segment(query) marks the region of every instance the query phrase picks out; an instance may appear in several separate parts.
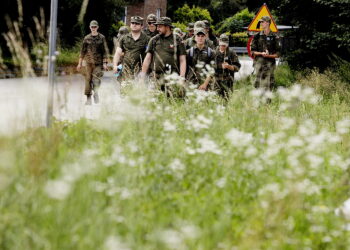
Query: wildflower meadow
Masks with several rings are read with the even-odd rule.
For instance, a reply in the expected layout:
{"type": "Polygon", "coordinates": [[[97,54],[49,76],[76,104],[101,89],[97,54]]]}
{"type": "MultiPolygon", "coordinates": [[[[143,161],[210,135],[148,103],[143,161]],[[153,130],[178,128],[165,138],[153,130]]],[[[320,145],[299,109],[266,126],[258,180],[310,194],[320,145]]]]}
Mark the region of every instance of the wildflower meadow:
{"type": "Polygon", "coordinates": [[[56,120],[51,128],[35,127],[10,136],[2,135],[0,141],[0,249],[104,249],[108,250],[151,249],[350,249],[350,194],[349,190],[350,142],[350,118],[348,90],[325,93],[300,81],[271,92],[252,88],[247,78],[238,82],[229,100],[225,101],[214,93],[188,89],[185,99],[166,98],[162,93],[141,86],[125,83],[122,87],[122,98],[116,99],[111,89],[101,89],[103,97],[97,114],[77,120],[56,120]]]}

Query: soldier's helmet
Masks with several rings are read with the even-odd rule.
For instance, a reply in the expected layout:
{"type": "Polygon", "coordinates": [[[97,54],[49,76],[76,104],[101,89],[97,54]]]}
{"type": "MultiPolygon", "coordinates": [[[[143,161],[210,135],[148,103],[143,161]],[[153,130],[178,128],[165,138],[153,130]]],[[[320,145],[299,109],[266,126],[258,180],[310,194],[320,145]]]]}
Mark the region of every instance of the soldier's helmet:
{"type": "Polygon", "coordinates": [[[154,23],[158,20],[157,19],[156,15],[152,14],[149,14],[147,17],[146,21],[148,22],[146,23],[150,22],[154,23]]]}
{"type": "Polygon", "coordinates": [[[99,26],[97,21],[96,20],[92,20],[90,23],[90,27],[95,26],[99,26]]]}
{"type": "Polygon", "coordinates": [[[131,19],[131,21],[129,22],[133,23],[137,23],[142,25],[143,23],[143,18],[139,16],[132,16],[131,19]]]}
{"type": "Polygon", "coordinates": [[[229,37],[225,34],[221,34],[219,40],[219,45],[223,45],[228,46],[229,44],[229,37]]]}
{"type": "Polygon", "coordinates": [[[173,28],[172,21],[169,17],[162,17],[158,18],[156,23],[154,24],[159,25],[165,25],[170,27],[173,28]]]}
{"type": "Polygon", "coordinates": [[[118,31],[118,33],[117,37],[120,38],[120,37],[129,33],[129,30],[127,26],[121,26],[118,31]]]}
{"type": "Polygon", "coordinates": [[[194,29],[199,28],[204,28],[202,29],[207,28],[204,26],[206,26],[204,22],[202,21],[196,21],[194,24],[194,29]]]}
{"type": "Polygon", "coordinates": [[[193,31],[194,29],[194,23],[188,23],[187,27],[186,28],[187,31],[193,31]]]}

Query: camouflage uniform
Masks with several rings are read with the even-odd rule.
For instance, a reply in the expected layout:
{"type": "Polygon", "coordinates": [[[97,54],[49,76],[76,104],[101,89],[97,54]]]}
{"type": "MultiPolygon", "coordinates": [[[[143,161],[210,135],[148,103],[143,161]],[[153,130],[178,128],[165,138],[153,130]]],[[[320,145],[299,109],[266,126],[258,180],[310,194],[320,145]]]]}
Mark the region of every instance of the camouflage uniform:
{"type": "MultiPolygon", "coordinates": [[[[273,88],[274,84],[274,72],[276,65],[276,60],[273,58],[265,58],[259,55],[260,56],[255,56],[254,61],[254,68],[256,76],[255,87],[258,88],[264,88],[269,90],[273,88]]],[[[269,54],[279,54],[280,49],[279,40],[275,33],[270,32],[269,35],[265,35],[263,30],[254,36],[251,46],[251,50],[254,54],[254,52],[264,52],[268,51],[269,54]]]]}
{"type": "Polygon", "coordinates": [[[194,27],[194,23],[189,23],[187,27],[186,28],[187,32],[184,36],[183,39],[184,41],[193,36],[194,27]],[[190,33],[191,32],[193,33],[190,33]]]}
{"type": "MultiPolygon", "coordinates": [[[[191,48],[191,47],[195,46],[196,43],[195,38],[196,37],[192,36],[184,41],[185,46],[186,50],[191,48]]],[[[194,23],[194,31],[196,31],[198,29],[205,29],[206,27],[205,23],[202,21],[198,21],[194,23]]],[[[206,39],[205,44],[205,46],[209,47],[214,50],[215,50],[216,46],[214,44],[210,39],[206,39]]]]}
{"type": "Polygon", "coordinates": [[[216,50],[215,57],[216,70],[215,75],[215,83],[214,88],[218,93],[220,95],[227,98],[230,91],[232,91],[234,82],[234,73],[236,72],[231,70],[222,68],[222,64],[225,62],[231,65],[238,67],[238,70],[241,66],[237,54],[233,50],[228,47],[229,39],[225,34],[220,36],[219,44],[223,43],[227,44],[227,48],[223,54],[218,47],[216,50]]]}
{"type": "Polygon", "coordinates": [[[136,40],[134,40],[131,33],[130,33],[126,35],[121,39],[119,43],[119,47],[121,48],[124,53],[123,62],[123,78],[127,77],[134,76],[138,73],[139,73],[142,67],[143,60],[145,56],[148,43],[150,39],[149,37],[142,32],[141,31],[140,37],[136,40]]]}
{"type": "Polygon", "coordinates": [[[160,75],[164,74],[166,72],[175,72],[179,73],[179,55],[186,55],[186,51],[183,43],[181,38],[177,34],[172,33],[172,34],[166,37],[159,34],[150,40],[148,46],[146,53],[152,53],[152,63],[151,61],[152,70],[155,74],[160,75]]]}
{"type": "MultiPolygon", "coordinates": [[[[213,65],[215,61],[215,51],[205,45],[202,49],[199,49],[196,44],[193,47],[187,50],[187,64],[188,68],[186,76],[186,79],[196,85],[199,85],[203,83],[207,77],[207,76],[203,70],[204,69],[206,64],[214,66],[213,65]],[[201,65],[201,67],[197,66],[201,65]]],[[[204,29],[203,31],[198,30],[197,29],[196,34],[201,33],[205,34],[205,33],[204,29]]]]}
{"type": "Polygon", "coordinates": [[[205,24],[205,28],[207,29],[208,34],[208,38],[211,42],[212,41],[213,44],[215,48],[219,45],[219,41],[217,37],[213,34],[211,29],[210,26],[210,22],[207,20],[203,20],[204,24],[205,24]]]}
{"type": "MultiPolygon", "coordinates": [[[[143,31],[145,34],[151,38],[157,35],[158,33],[157,29],[153,32],[151,32],[148,28],[143,31]]],[[[155,23],[157,20],[156,16],[153,14],[149,14],[147,17],[146,22],[149,23],[155,23]]]]}
{"type": "Polygon", "coordinates": [[[81,50],[80,54],[80,58],[86,61],[86,68],[84,73],[85,79],[85,95],[91,96],[93,89],[96,93],[101,83],[101,79],[103,75],[102,67],[104,62],[107,62],[107,47],[105,38],[102,34],[98,33],[98,35],[94,36],[91,34],[85,36],[81,50]]]}

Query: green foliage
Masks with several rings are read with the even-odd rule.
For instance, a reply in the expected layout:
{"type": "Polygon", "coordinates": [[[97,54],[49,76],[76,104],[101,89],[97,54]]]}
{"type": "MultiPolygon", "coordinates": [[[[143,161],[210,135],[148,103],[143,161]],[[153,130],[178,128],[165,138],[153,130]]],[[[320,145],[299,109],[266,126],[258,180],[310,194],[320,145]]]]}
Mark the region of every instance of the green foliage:
{"type": "Polygon", "coordinates": [[[78,62],[80,51],[78,47],[74,47],[70,49],[62,49],[57,57],[57,65],[58,67],[71,66],[76,66],[78,62]]]}
{"type": "Polygon", "coordinates": [[[295,74],[290,68],[287,64],[278,65],[275,71],[275,81],[276,87],[289,87],[296,82],[296,78],[295,74]]]}
{"type": "Polygon", "coordinates": [[[174,13],[174,21],[180,23],[187,25],[188,23],[197,21],[202,20],[207,20],[211,22],[213,21],[209,12],[207,9],[199,8],[201,7],[192,6],[192,8],[191,8],[186,4],[182,7],[177,9],[174,13]]]}
{"type": "Polygon", "coordinates": [[[187,32],[186,30],[187,24],[178,22],[174,22],[176,23],[173,23],[173,26],[177,28],[179,28],[182,30],[180,31],[187,32]]]}
{"type": "Polygon", "coordinates": [[[246,47],[247,43],[249,38],[246,32],[237,32],[232,34],[232,45],[235,46],[242,47],[246,47]]]}
{"type": "Polygon", "coordinates": [[[227,32],[234,33],[238,32],[242,32],[243,28],[243,27],[248,26],[254,17],[254,13],[248,11],[248,9],[246,8],[232,16],[217,24],[216,29],[219,33],[223,33],[227,32]]]}
{"type": "Polygon", "coordinates": [[[350,14],[349,1],[341,0],[298,0],[294,1],[284,0],[283,1],[273,0],[272,5],[276,7],[276,12],[281,24],[291,24],[299,27],[295,33],[297,37],[298,44],[296,49],[288,54],[286,59],[292,67],[297,68],[309,67],[310,68],[317,67],[323,70],[332,64],[334,54],[344,59],[349,61],[350,57],[350,52],[348,48],[350,47],[350,14]]]}
{"type": "Polygon", "coordinates": [[[113,23],[111,26],[111,33],[112,33],[116,36],[118,33],[120,27],[125,26],[125,23],[122,21],[118,21],[117,23],[113,23]]]}

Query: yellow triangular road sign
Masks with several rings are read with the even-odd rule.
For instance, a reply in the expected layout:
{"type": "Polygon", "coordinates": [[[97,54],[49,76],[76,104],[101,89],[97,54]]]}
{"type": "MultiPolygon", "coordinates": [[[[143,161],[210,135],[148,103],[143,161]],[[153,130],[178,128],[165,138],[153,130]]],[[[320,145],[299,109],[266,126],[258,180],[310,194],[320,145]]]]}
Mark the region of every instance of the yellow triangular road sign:
{"type": "Polygon", "coordinates": [[[270,12],[268,9],[266,4],[264,4],[260,9],[259,11],[253,20],[248,27],[248,31],[259,31],[263,30],[259,27],[259,20],[264,16],[269,16],[271,19],[270,30],[273,32],[278,32],[277,26],[274,21],[270,12]]]}

